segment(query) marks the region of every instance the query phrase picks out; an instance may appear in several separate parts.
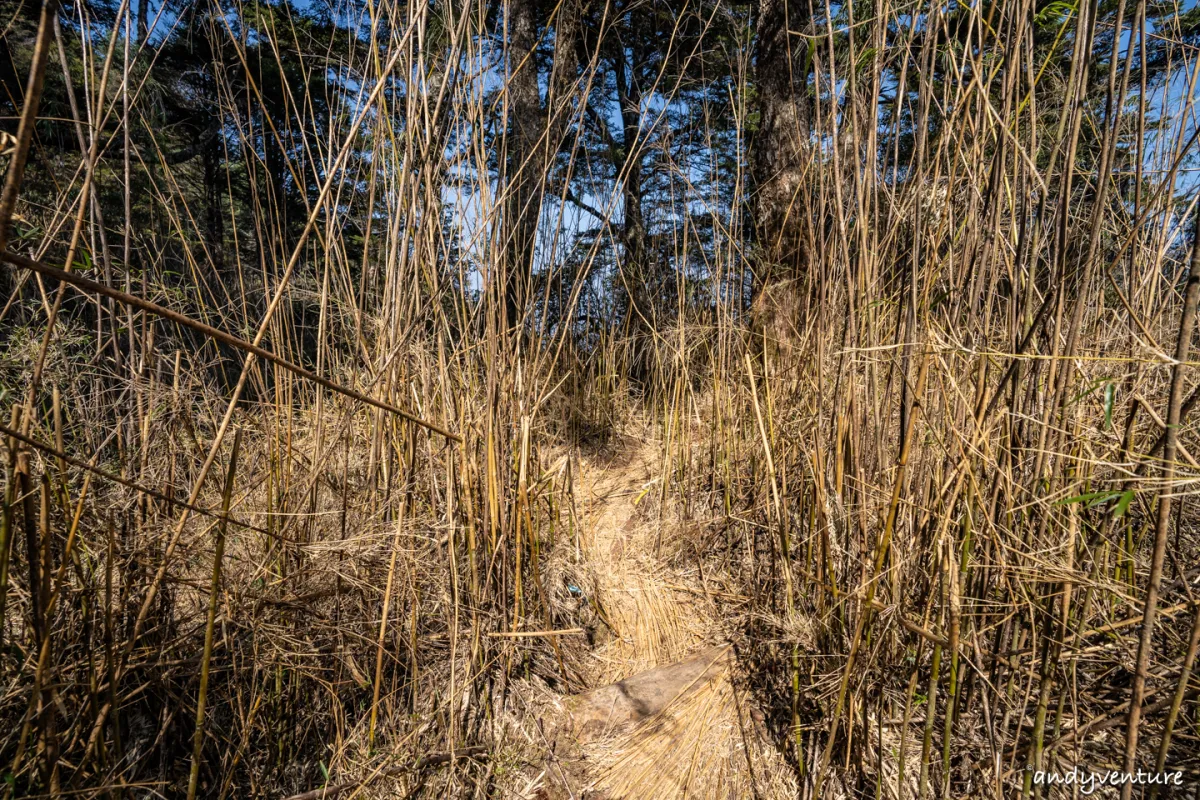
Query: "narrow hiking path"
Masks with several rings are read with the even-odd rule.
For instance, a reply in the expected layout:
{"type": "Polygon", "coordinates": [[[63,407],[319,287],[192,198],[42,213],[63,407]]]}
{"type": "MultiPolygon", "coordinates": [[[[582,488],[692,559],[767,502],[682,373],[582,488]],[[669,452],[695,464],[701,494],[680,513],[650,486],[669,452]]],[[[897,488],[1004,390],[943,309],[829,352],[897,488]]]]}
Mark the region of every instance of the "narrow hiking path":
{"type": "Polygon", "coordinates": [[[578,493],[584,504],[579,542],[582,565],[592,578],[595,604],[602,610],[609,634],[585,658],[582,670],[592,690],[564,700],[586,785],[580,788],[582,796],[640,799],[778,797],[795,797],[787,770],[754,721],[746,692],[738,687],[736,659],[720,628],[717,605],[691,570],[668,562],[678,527],[645,512],[648,498],[660,489],[660,447],[646,437],[627,437],[611,457],[580,458],[578,493]]]}
{"type": "Polygon", "coordinates": [[[594,575],[597,598],[614,636],[596,651],[591,684],[602,685],[647,669],[680,660],[712,639],[716,630],[702,597],[686,592],[660,561],[662,532],[656,520],[643,519],[638,507],[659,485],[659,453],[651,441],[630,441],[615,457],[604,462],[580,464],[585,511],[580,543],[583,559],[594,575]]]}

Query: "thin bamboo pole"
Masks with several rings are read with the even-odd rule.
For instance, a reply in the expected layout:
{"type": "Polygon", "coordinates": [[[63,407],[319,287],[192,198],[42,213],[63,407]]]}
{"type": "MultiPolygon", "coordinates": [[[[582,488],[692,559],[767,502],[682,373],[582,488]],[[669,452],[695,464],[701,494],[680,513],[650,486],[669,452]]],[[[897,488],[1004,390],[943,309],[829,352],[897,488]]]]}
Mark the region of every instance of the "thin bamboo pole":
{"type": "Polygon", "coordinates": [[[204,646],[201,658],[198,695],[195,716],[195,730],[193,738],[193,747],[187,794],[188,800],[194,800],[199,784],[199,774],[204,750],[206,710],[216,615],[221,581],[221,572],[225,548],[227,521],[230,508],[242,440],[243,430],[239,427],[235,432],[229,459],[229,464],[222,494],[222,518],[217,527],[206,619],[204,646]]]}

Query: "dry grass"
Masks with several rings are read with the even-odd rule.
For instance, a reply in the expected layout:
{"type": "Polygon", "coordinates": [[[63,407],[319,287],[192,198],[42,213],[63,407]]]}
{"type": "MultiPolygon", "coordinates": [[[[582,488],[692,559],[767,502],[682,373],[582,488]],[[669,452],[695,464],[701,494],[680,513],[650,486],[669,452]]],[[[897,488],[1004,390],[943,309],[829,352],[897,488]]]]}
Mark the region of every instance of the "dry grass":
{"type": "Polygon", "coordinates": [[[273,797],[368,778],[358,797],[531,797],[566,786],[615,797],[1054,797],[1027,782],[1031,770],[1178,768],[1200,781],[1197,458],[1195,330],[1200,274],[1194,191],[1196,44],[1191,18],[1162,4],[782,5],[783,70],[773,77],[761,36],[777,3],[597,3],[337,3],[325,17],[283,4],[194,4],[147,23],[142,1],[111,8],[22,4],[2,33],[17,74],[0,217],[0,417],[4,474],[0,545],[0,789],[13,797],[273,797]],[[731,667],[650,723],[559,753],[552,723],[576,695],[722,642],[733,646],[731,667]],[[770,109],[769,84],[786,73],[788,109],[770,109]]]}

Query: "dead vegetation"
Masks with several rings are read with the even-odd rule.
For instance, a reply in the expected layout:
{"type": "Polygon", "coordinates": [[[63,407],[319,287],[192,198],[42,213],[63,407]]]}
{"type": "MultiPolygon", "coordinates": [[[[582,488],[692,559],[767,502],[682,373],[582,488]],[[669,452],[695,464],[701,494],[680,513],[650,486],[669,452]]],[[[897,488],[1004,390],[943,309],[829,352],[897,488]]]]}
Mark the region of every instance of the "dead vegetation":
{"type": "Polygon", "coordinates": [[[1196,9],[1148,1],[948,4],[507,0],[501,3],[46,2],[4,4],[5,185],[0,193],[0,779],[6,797],[560,797],[1067,798],[1073,790],[1035,784],[1035,773],[1179,770],[1200,786],[1198,548],[1195,334],[1200,274],[1195,171],[1196,9]]]}

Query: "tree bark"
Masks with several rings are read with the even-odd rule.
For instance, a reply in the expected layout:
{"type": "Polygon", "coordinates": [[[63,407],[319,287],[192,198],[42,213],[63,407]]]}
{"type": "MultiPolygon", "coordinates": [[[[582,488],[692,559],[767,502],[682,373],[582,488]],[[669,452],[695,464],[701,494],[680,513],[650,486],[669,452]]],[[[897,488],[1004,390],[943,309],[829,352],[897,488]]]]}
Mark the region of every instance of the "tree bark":
{"type": "Polygon", "coordinates": [[[554,27],[554,50],[546,101],[542,103],[536,61],[536,51],[539,40],[536,0],[509,0],[509,130],[507,144],[509,192],[506,214],[508,229],[507,261],[504,282],[504,303],[508,326],[519,325],[532,301],[532,272],[544,195],[572,115],[571,100],[579,61],[576,45],[579,22],[579,8],[576,0],[564,0],[556,4],[547,25],[554,27]]]}
{"type": "Polygon", "coordinates": [[[548,135],[545,111],[541,102],[535,53],[538,40],[535,0],[509,0],[508,45],[509,75],[507,92],[509,96],[508,168],[509,192],[507,214],[509,228],[504,287],[504,301],[507,326],[519,325],[527,306],[541,205],[541,177],[544,173],[548,135]]]}
{"type": "Polygon", "coordinates": [[[218,274],[223,273],[225,268],[224,249],[224,225],[222,207],[221,177],[224,173],[221,169],[221,159],[222,151],[220,139],[214,136],[203,148],[205,204],[205,218],[208,250],[218,274]]]}
{"type": "Polygon", "coordinates": [[[793,57],[789,31],[802,28],[804,20],[797,6],[806,0],[759,0],[756,28],[755,78],[759,97],[760,125],[753,142],[752,171],[755,187],[753,207],[759,282],[774,277],[794,277],[804,266],[804,245],[800,222],[802,169],[811,122],[806,99],[807,67],[793,57]]]}
{"type": "Polygon", "coordinates": [[[643,210],[643,171],[641,145],[641,111],[642,93],[640,80],[646,59],[644,39],[636,36],[636,30],[646,24],[635,11],[630,13],[629,22],[633,41],[628,62],[623,47],[614,58],[615,81],[621,122],[620,150],[623,156],[616,169],[624,175],[622,190],[623,215],[622,238],[625,252],[621,267],[629,296],[627,330],[631,334],[642,332],[648,323],[653,325],[655,314],[654,282],[648,256],[648,235],[643,210]]]}

